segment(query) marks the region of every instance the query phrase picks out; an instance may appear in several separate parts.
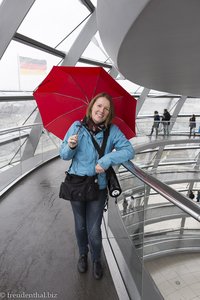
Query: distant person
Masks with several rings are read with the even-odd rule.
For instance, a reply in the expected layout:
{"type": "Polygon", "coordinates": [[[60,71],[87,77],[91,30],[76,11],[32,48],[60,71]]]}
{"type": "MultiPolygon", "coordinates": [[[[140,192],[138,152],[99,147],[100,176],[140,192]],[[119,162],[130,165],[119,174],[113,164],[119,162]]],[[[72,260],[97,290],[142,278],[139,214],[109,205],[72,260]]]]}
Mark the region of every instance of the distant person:
{"type": "Polygon", "coordinates": [[[190,132],[189,136],[191,137],[192,133],[194,137],[195,135],[196,121],[196,116],[194,114],[190,117],[189,122],[190,132]]]}
{"type": "Polygon", "coordinates": [[[134,196],[132,194],[129,204],[129,211],[133,211],[134,210],[135,202],[134,196]]]}
{"type": "Polygon", "coordinates": [[[127,202],[126,198],[124,198],[123,202],[122,206],[123,204],[123,214],[126,214],[127,213],[128,201],[127,202]]]}
{"type": "Polygon", "coordinates": [[[168,137],[169,133],[169,127],[170,123],[171,115],[166,108],[165,110],[164,108],[163,117],[162,115],[162,120],[164,135],[165,136],[167,135],[168,137]]]}
{"type": "Polygon", "coordinates": [[[189,190],[188,197],[193,200],[195,196],[192,190],[189,190]]]}
{"type": "Polygon", "coordinates": [[[156,136],[156,137],[158,136],[158,132],[160,121],[160,117],[158,113],[158,111],[154,111],[154,120],[151,131],[150,136],[153,134],[155,128],[156,136]]]}
{"type": "Polygon", "coordinates": [[[198,190],[197,193],[197,198],[196,196],[197,202],[200,202],[200,190],[198,190]]]}

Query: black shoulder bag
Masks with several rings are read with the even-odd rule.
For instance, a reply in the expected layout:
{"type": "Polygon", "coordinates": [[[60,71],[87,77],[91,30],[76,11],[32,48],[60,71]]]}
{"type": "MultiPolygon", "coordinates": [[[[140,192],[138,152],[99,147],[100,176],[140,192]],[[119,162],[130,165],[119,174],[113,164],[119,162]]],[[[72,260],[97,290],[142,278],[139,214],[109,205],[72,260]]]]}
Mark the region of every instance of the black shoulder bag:
{"type": "Polygon", "coordinates": [[[60,198],[71,201],[79,201],[83,202],[96,200],[98,199],[99,189],[98,180],[97,175],[91,176],[86,176],[88,175],[82,176],[74,174],[70,174],[66,171],[66,176],[64,182],[61,183],[59,193],[59,198],[60,198]]]}
{"type": "MultiPolygon", "coordinates": [[[[98,199],[99,191],[98,179],[97,174],[93,176],[86,176],[88,175],[82,176],[74,174],[69,174],[71,173],[66,172],[66,176],[64,182],[61,183],[59,193],[59,198],[60,198],[71,201],[79,201],[84,202],[96,200],[98,199]]],[[[80,127],[81,128],[82,126],[82,122],[80,127]]]]}
{"type": "MultiPolygon", "coordinates": [[[[109,194],[110,196],[115,198],[119,196],[122,192],[117,176],[112,166],[110,166],[106,171],[106,178],[107,176],[109,194]]],[[[101,158],[104,154],[107,141],[109,134],[109,128],[107,128],[104,132],[104,137],[103,142],[101,148],[99,145],[91,133],[90,132],[92,140],[92,141],[99,155],[99,158],[101,158]]]]}

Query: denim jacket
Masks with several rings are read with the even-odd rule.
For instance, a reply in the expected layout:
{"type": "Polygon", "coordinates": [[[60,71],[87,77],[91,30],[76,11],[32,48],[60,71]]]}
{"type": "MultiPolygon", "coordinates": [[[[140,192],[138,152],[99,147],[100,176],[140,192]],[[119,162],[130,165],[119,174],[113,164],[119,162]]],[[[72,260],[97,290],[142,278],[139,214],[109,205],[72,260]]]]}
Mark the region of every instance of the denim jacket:
{"type": "MultiPolygon", "coordinates": [[[[76,120],[71,126],[67,132],[62,143],[60,147],[60,157],[64,160],[72,160],[72,164],[69,168],[68,172],[72,174],[82,175],[86,175],[91,176],[96,174],[95,167],[97,163],[104,169],[108,169],[112,165],[116,165],[122,163],[131,159],[133,159],[135,152],[131,144],[117,126],[112,124],[110,128],[110,131],[105,150],[105,154],[100,159],[98,153],[93,144],[90,134],[87,129],[83,125],[80,129],[80,122],[76,120]],[[75,149],[71,149],[68,145],[68,138],[72,135],[76,134],[79,128],[78,137],[78,144],[75,149]]],[[[104,189],[107,185],[107,182],[105,173],[98,174],[98,182],[100,189],[104,189]]],[[[101,131],[94,136],[99,145],[101,146],[103,139],[103,132],[101,131]]]]}

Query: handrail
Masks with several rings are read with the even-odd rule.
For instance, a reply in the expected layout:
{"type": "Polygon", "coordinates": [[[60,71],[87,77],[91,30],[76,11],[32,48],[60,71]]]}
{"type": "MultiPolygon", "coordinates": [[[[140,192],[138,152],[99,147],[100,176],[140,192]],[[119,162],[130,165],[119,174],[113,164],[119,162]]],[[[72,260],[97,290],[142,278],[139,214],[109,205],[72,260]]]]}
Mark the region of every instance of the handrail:
{"type": "Polygon", "coordinates": [[[7,129],[1,129],[0,131],[0,135],[9,133],[21,130],[28,129],[34,126],[43,126],[43,124],[41,123],[34,123],[32,124],[24,125],[15,127],[11,127],[7,129]]]}
{"type": "Polygon", "coordinates": [[[161,195],[174,204],[198,221],[200,221],[200,207],[195,203],[169,186],[160,181],[151,175],[147,173],[135,165],[130,161],[123,163],[123,166],[134,175],[159,193],[161,195]]]}

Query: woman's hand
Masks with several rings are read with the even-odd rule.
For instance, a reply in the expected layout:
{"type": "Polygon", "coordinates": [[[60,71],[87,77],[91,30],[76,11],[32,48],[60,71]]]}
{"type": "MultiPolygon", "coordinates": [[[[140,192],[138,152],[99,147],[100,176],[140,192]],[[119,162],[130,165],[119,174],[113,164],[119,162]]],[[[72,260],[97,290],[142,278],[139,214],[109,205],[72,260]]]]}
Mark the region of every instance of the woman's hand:
{"type": "Polygon", "coordinates": [[[100,173],[104,173],[105,171],[98,163],[95,168],[97,174],[98,173],[99,174],[100,173]]]}
{"type": "Polygon", "coordinates": [[[68,140],[68,144],[71,149],[75,148],[78,144],[78,135],[74,135],[70,136],[68,140]]]}

